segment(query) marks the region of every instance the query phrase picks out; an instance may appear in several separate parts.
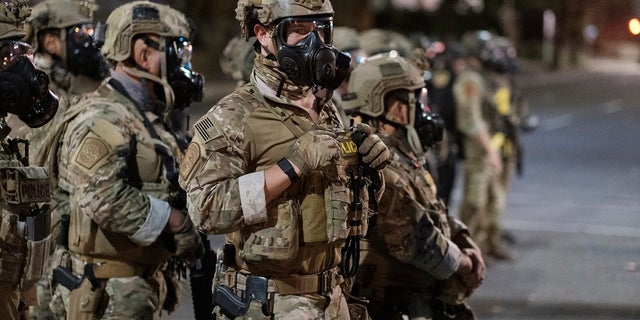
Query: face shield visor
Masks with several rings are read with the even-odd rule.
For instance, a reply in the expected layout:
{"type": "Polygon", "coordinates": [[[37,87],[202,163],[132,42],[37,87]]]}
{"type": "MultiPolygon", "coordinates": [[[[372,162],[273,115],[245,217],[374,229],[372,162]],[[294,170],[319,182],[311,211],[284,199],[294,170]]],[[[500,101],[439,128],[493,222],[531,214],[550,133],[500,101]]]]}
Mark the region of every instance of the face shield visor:
{"type": "Polygon", "coordinates": [[[0,114],[4,115],[11,113],[16,115],[31,128],[43,126],[54,116],[58,106],[57,97],[48,89],[49,79],[45,73],[35,68],[33,61],[33,53],[30,45],[19,41],[0,41],[0,114]]]}
{"type": "Polygon", "coordinates": [[[421,146],[425,150],[443,139],[444,122],[438,114],[431,111],[427,103],[427,99],[428,93],[426,88],[422,88],[415,91],[414,93],[416,97],[415,118],[414,127],[420,141],[421,146]]]}
{"type": "Polygon", "coordinates": [[[298,17],[284,18],[277,23],[274,29],[274,36],[276,41],[277,55],[277,60],[282,71],[286,73],[290,80],[299,85],[310,86],[316,92],[320,87],[335,90],[347,76],[349,70],[351,59],[349,55],[336,49],[333,45],[333,18],[329,16],[310,16],[308,17],[298,17]]]}
{"type": "Polygon", "coordinates": [[[194,101],[198,102],[202,100],[203,96],[204,78],[201,74],[193,70],[191,62],[192,52],[193,48],[190,41],[182,36],[177,38],[168,40],[166,50],[167,72],[167,81],[170,85],[174,93],[175,99],[174,108],[183,109],[188,106],[194,101]]]}
{"type": "Polygon", "coordinates": [[[73,26],[67,29],[66,38],[66,50],[67,68],[70,73],[77,75],[83,75],[96,80],[104,79],[109,73],[109,67],[101,52],[96,40],[96,30],[93,25],[88,23],[73,26]]]}

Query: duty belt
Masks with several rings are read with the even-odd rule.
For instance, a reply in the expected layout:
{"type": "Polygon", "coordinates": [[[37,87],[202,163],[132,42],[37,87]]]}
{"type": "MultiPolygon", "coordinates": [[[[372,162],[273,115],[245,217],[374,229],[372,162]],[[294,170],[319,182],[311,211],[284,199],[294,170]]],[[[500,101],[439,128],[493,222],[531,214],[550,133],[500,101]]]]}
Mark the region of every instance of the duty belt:
{"type": "MultiPolygon", "coordinates": [[[[151,277],[155,272],[159,270],[161,265],[147,265],[137,264],[119,260],[115,260],[100,258],[95,258],[72,253],[72,257],[82,261],[82,265],[91,264],[94,276],[99,279],[120,278],[138,276],[145,278],[151,277]]],[[[85,271],[75,270],[79,264],[73,263],[75,272],[81,274],[85,271]]]]}
{"type": "MultiPolygon", "coordinates": [[[[279,277],[281,276],[267,276],[268,280],[267,293],[277,293],[281,295],[316,293],[322,295],[329,295],[334,287],[344,283],[343,277],[339,275],[338,270],[335,268],[313,275],[294,275],[279,277]]],[[[246,285],[247,275],[238,272],[230,269],[223,272],[223,280],[225,285],[240,291],[246,291],[246,285]]]]}

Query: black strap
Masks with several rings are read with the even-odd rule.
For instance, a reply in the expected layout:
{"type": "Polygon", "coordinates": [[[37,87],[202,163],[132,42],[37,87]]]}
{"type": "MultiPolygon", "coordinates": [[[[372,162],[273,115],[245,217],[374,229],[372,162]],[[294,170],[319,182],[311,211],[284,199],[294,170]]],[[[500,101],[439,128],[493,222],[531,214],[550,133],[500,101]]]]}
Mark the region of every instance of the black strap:
{"type": "MultiPolygon", "coordinates": [[[[151,137],[161,142],[162,140],[151,122],[146,116],[142,108],[129,94],[121,83],[113,78],[111,78],[108,83],[117,91],[133,102],[142,118],[146,129],[151,137]]],[[[155,150],[161,157],[161,159],[166,171],[166,178],[173,184],[177,184],[178,171],[176,169],[174,159],[165,146],[158,144],[154,144],[155,150]]]]}

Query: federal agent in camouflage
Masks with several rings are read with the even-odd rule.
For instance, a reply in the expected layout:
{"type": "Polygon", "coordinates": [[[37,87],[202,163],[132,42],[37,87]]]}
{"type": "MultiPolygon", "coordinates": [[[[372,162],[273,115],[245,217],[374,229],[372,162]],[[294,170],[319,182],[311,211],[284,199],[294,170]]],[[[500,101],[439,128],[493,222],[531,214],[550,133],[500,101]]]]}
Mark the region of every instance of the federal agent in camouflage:
{"type": "Polygon", "coordinates": [[[350,266],[357,265],[357,250],[344,250],[348,263],[338,270],[342,257],[342,248],[349,238],[354,245],[366,231],[370,214],[369,199],[378,196],[383,189],[378,170],[386,165],[389,154],[380,138],[362,128],[353,133],[357,139],[343,129],[335,109],[330,100],[331,92],[343,79],[340,68],[348,68],[349,61],[342,61],[342,53],[331,46],[333,9],[329,0],[240,0],[236,11],[246,39],[255,35],[261,50],[254,63],[254,71],[249,83],[222,99],[194,125],[194,137],[180,166],[180,184],[187,190],[190,216],[199,228],[213,234],[226,234],[225,266],[218,269],[214,293],[217,314],[221,317],[243,319],[349,319],[349,310],[340,285],[350,266]],[[362,177],[366,166],[377,183],[378,193],[368,193],[372,179],[362,177]],[[315,70],[329,71],[318,75],[315,70]],[[313,59],[320,55],[327,59],[313,59]]]}
{"type": "Polygon", "coordinates": [[[57,175],[59,192],[69,194],[70,222],[68,244],[72,263],[68,268],[82,281],[80,286],[69,294],[67,316],[71,319],[90,319],[97,317],[132,319],[159,319],[163,307],[173,311],[175,301],[165,304],[168,284],[162,272],[171,256],[191,259],[202,247],[199,234],[184,211],[185,205],[177,181],[177,161],[181,154],[178,142],[166,126],[166,116],[175,103],[187,104],[202,93],[202,86],[198,88],[197,73],[189,69],[191,25],[183,14],[167,6],[144,1],[135,1],[116,8],[107,19],[107,28],[103,53],[114,65],[111,75],[96,91],[68,109],[63,118],[63,125],[56,134],[56,159],[52,158],[51,166],[57,175]],[[180,84],[181,91],[172,88],[176,83],[180,84]]]}
{"type": "MultiPolygon", "coordinates": [[[[418,147],[425,143],[411,143],[415,135],[414,122],[415,108],[422,108],[424,89],[425,85],[421,70],[401,57],[382,56],[370,59],[355,68],[351,75],[348,91],[343,97],[345,110],[350,114],[361,116],[365,122],[378,129],[383,139],[393,154],[391,162],[383,171],[386,186],[378,208],[379,212],[370,228],[368,237],[362,241],[363,251],[360,270],[354,287],[358,294],[371,300],[369,311],[373,319],[394,319],[403,314],[413,319],[443,319],[439,310],[444,304],[464,309],[463,301],[479,284],[484,274],[484,265],[480,252],[470,239],[465,226],[458,220],[448,215],[446,207],[436,196],[436,187],[430,175],[421,164],[421,156],[425,153],[418,147]]],[[[457,315],[459,319],[469,319],[457,315]]]]}
{"type": "Polygon", "coordinates": [[[14,134],[18,137],[32,141],[30,145],[32,164],[42,166],[46,163],[51,142],[51,133],[57,128],[61,116],[76,95],[90,92],[96,89],[101,81],[108,75],[108,65],[95,45],[96,41],[94,33],[95,29],[92,23],[92,13],[95,8],[91,6],[91,1],[80,2],[69,0],[45,0],[34,6],[31,16],[27,19],[25,27],[27,33],[25,38],[32,46],[34,50],[34,62],[36,66],[46,72],[51,80],[51,88],[60,100],[58,116],[48,124],[36,130],[19,130],[14,134]]]}
{"type": "MultiPolygon", "coordinates": [[[[15,136],[30,141],[30,160],[32,165],[46,166],[54,134],[62,119],[62,115],[71,101],[77,99],[77,95],[95,90],[101,81],[108,73],[107,63],[97,48],[92,21],[92,13],[96,8],[90,0],[82,3],[66,0],[45,0],[34,6],[31,15],[26,22],[27,39],[34,49],[34,62],[36,66],[46,72],[51,80],[51,89],[59,98],[59,109],[52,121],[37,129],[30,129],[25,126],[16,126],[15,136]]],[[[66,249],[56,244],[53,265],[47,264],[45,275],[36,285],[37,301],[26,301],[31,305],[29,314],[31,319],[43,319],[52,317],[49,306],[52,292],[50,287],[52,270],[61,258],[67,256],[66,249]]],[[[52,239],[58,239],[60,215],[68,214],[68,199],[55,196],[56,200],[51,202],[52,239]]],[[[16,121],[14,116],[9,123],[16,121]]]]}
{"type": "Polygon", "coordinates": [[[456,121],[458,130],[463,134],[463,145],[465,158],[463,196],[460,215],[462,221],[467,224],[475,240],[486,255],[502,260],[510,260],[514,258],[506,247],[501,236],[502,231],[500,219],[506,204],[506,186],[501,180],[503,169],[502,151],[506,141],[500,123],[500,113],[510,114],[510,101],[511,97],[508,79],[497,74],[489,78],[488,69],[498,63],[494,54],[493,35],[486,30],[465,33],[462,40],[468,67],[457,78],[453,87],[454,98],[456,103],[456,121]]]}
{"type": "Polygon", "coordinates": [[[19,41],[25,34],[22,27],[31,10],[26,1],[0,1],[0,82],[0,96],[9,98],[0,102],[0,288],[0,315],[6,319],[19,319],[18,308],[20,297],[20,289],[28,289],[41,277],[43,264],[50,252],[49,217],[47,208],[38,204],[49,201],[51,192],[48,181],[48,173],[45,168],[28,166],[28,142],[20,139],[6,139],[11,129],[5,122],[5,118],[9,112],[15,115],[30,127],[39,127],[50,121],[58,108],[58,101],[48,88],[49,80],[45,73],[35,68],[32,59],[32,48],[27,44],[19,41]]]}

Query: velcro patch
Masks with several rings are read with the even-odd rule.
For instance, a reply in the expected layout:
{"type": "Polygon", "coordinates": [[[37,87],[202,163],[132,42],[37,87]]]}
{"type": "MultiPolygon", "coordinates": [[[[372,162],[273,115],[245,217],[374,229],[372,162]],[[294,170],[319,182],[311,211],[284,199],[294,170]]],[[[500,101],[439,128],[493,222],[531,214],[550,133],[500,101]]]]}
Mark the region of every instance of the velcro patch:
{"type": "Polygon", "coordinates": [[[197,122],[194,126],[194,128],[202,138],[204,143],[206,143],[220,136],[221,133],[211,119],[207,117],[197,122]]]}
{"type": "Polygon", "coordinates": [[[94,166],[108,155],[109,151],[109,146],[103,141],[99,139],[91,137],[87,137],[82,144],[78,153],[76,157],[75,162],[90,171],[94,166]]]}
{"type": "Polygon", "coordinates": [[[194,169],[196,164],[200,157],[200,147],[198,143],[192,142],[188,147],[182,160],[180,167],[179,173],[182,178],[188,180],[194,169]]]}

